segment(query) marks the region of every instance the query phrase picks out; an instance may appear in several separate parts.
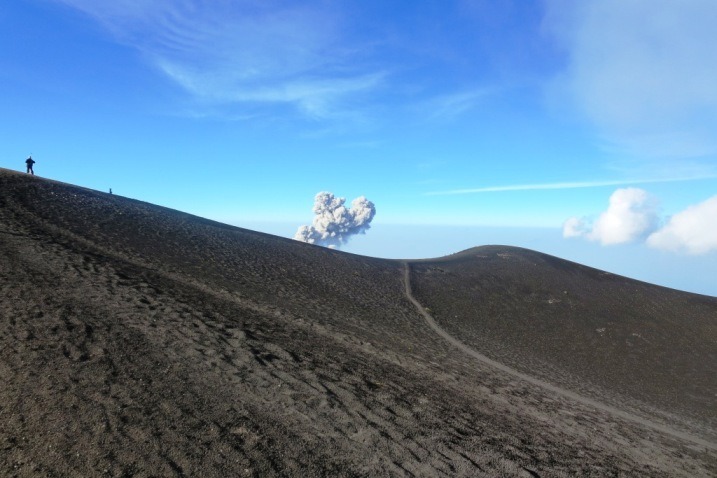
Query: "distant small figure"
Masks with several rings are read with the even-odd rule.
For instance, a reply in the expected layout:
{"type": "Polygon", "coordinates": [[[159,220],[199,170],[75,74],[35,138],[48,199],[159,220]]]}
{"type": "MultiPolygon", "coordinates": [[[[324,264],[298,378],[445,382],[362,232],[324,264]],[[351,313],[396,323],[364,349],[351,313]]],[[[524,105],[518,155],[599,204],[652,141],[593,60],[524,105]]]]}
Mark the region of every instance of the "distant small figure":
{"type": "Polygon", "coordinates": [[[33,160],[31,156],[29,157],[28,157],[26,161],[25,160],[27,167],[27,173],[30,174],[34,175],[33,165],[36,161],[33,160]]]}
{"type": "Polygon", "coordinates": [[[109,189],[109,194],[112,195],[113,193],[112,188],[109,189]]]}

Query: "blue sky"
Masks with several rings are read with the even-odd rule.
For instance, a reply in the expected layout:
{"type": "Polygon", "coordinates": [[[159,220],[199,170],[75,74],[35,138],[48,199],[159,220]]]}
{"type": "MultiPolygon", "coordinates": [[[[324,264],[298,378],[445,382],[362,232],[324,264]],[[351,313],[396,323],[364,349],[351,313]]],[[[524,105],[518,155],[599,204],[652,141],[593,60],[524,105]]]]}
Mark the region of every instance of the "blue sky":
{"type": "Polygon", "coordinates": [[[147,0],[16,0],[2,5],[0,23],[5,39],[0,46],[0,166],[22,170],[24,159],[32,153],[38,175],[152,202],[229,223],[291,237],[299,225],[311,223],[314,194],[327,190],[348,200],[363,195],[376,205],[372,229],[343,246],[345,251],[388,257],[437,256],[487,242],[523,245],[615,272],[673,287],[717,295],[717,199],[717,54],[717,4],[712,0],[543,0],[366,1],[178,0],[159,2],[147,0]]]}

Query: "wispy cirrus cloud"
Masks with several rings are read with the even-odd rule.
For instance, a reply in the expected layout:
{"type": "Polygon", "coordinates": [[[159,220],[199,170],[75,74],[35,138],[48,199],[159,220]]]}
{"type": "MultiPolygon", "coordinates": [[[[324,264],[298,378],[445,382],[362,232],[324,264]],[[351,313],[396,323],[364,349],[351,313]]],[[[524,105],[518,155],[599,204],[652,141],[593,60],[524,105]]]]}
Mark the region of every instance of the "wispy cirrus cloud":
{"type": "Polygon", "coordinates": [[[424,194],[429,196],[473,194],[499,192],[524,191],[551,190],[558,190],[602,187],[641,184],[673,182],[692,181],[706,179],[717,178],[717,174],[704,174],[706,175],[679,177],[657,178],[629,179],[630,180],[609,180],[587,181],[561,182],[492,186],[476,188],[456,189],[430,192],[424,194]]]}
{"type": "Polygon", "coordinates": [[[88,15],[110,32],[116,40],[137,49],[162,73],[192,94],[209,102],[289,104],[312,117],[327,117],[341,110],[346,100],[379,87],[386,76],[384,72],[360,65],[354,53],[361,46],[352,44],[343,36],[344,14],[338,7],[327,4],[293,3],[251,0],[206,2],[198,0],[177,0],[170,2],[157,2],[146,0],[118,0],[111,2],[97,2],[93,0],[55,0],[88,15]]]}
{"type": "Polygon", "coordinates": [[[455,92],[448,94],[437,96],[424,102],[421,106],[422,114],[428,118],[434,120],[445,120],[450,121],[480,106],[481,102],[488,96],[495,93],[495,88],[479,88],[466,91],[455,92]]]}

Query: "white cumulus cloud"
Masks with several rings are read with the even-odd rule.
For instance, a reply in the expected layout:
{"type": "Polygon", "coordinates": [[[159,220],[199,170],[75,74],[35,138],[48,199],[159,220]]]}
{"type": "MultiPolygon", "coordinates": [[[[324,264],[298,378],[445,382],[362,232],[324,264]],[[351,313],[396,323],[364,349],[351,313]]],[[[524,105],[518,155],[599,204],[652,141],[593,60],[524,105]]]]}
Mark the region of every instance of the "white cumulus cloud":
{"type": "Polygon", "coordinates": [[[684,210],[672,216],[664,227],[648,237],[647,244],[652,247],[665,250],[686,252],[692,254],[701,254],[717,250],[717,196],[713,196],[705,201],[696,205],[691,206],[684,210]]]}
{"type": "Polygon", "coordinates": [[[656,230],[659,224],[658,207],[656,199],[640,188],[623,188],[617,190],[610,196],[608,208],[592,222],[585,218],[571,217],[565,223],[563,229],[564,238],[583,237],[590,240],[599,242],[604,245],[609,245],[625,243],[643,239],[656,230]]]}
{"type": "Polygon", "coordinates": [[[586,235],[586,220],[581,218],[576,217],[572,217],[565,221],[563,228],[563,236],[566,238],[580,237],[586,235]]]}

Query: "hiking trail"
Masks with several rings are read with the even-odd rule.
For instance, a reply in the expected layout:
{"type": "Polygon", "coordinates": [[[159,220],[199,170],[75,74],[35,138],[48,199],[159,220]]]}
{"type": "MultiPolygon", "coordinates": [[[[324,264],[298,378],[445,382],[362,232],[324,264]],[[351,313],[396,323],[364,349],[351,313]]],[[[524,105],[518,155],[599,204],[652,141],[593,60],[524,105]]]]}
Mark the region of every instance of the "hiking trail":
{"type": "Polygon", "coordinates": [[[494,360],[480,353],[459,340],[440,327],[432,316],[413,295],[410,280],[410,265],[409,261],[404,261],[404,274],[405,294],[408,300],[413,304],[424,319],[427,325],[438,335],[455,347],[473,358],[483,363],[529,383],[572,400],[608,413],[614,416],[637,424],[649,429],[681,439],[717,452],[717,444],[708,441],[641,417],[600,402],[542,380],[519,371],[494,360]]]}

